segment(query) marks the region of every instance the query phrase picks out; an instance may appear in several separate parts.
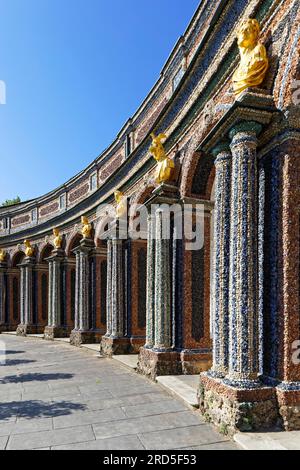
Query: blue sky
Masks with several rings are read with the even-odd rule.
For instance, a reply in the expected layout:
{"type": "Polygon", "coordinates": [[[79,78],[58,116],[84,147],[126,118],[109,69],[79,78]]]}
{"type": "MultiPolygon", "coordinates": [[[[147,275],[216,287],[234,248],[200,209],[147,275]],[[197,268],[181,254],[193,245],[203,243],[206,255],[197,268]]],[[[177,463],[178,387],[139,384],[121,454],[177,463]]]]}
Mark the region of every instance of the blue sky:
{"type": "Polygon", "coordinates": [[[185,30],[198,5],[199,0],[98,0],[0,0],[0,79],[7,84],[7,104],[0,106],[0,202],[18,195],[24,200],[44,194],[60,185],[81,170],[109,145],[125,122],[135,111],[156,81],[160,71],[178,38],[185,30]]]}

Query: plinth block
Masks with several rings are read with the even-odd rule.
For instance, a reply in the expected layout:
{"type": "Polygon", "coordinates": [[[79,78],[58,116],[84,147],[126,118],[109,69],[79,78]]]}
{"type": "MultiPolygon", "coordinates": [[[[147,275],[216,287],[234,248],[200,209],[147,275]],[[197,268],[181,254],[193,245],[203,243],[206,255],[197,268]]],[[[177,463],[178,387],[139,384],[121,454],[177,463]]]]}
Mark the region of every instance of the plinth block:
{"type": "Polygon", "coordinates": [[[79,347],[83,344],[90,344],[95,342],[95,333],[92,331],[88,331],[74,330],[71,332],[70,339],[70,344],[74,346],[79,347]]]}
{"type": "Polygon", "coordinates": [[[296,390],[286,390],[280,386],[276,390],[277,394],[277,398],[280,416],[282,417],[282,421],[283,427],[286,431],[291,431],[300,430],[300,389],[296,390]]]}
{"type": "Polygon", "coordinates": [[[22,336],[24,337],[31,334],[38,334],[42,333],[40,329],[35,325],[19,324],[17,328],[16,335],[18,336],[22,336]]]}
{"type": "Polygon", "coordinates": [[[180,357],[180,353],[176,352],[161,352],[150,349],[142,348],[140,350],[138,365],[137,368],[137,372],[148,377],[153,380],[155,380],[157,376],[174,375],[182,375],[182,369],[180,357]]]}
{"type": "Polygon", "coordinates": [[[199,408],[207,421],[211,422],[218,427],[220,432],[227,435],[232,435],[239,431],[244,432],[259,431],[277,428],[281,426],[281,419],[278,408],[277,403],[276,391],[274,387],[262,386],[260,388],[246,389],[240,389],[232,387],[226,384],[220,379],[210,377],[207,373],[202,373],[200,377],[200,384],[198,392],[198,398],[199,408]]]}
{"type": "Polygon", "coordinates": [[[133,347],[132,346],[129,338],[116,338],[104,336],[101,341],[100,346],[100,353],[104,356],[108,357],[112,357],[114,355],[122,355],[126,354],[133,353],[135,352],[133,347]]]}
{"type": "Polygon", "coordinates": [[[56,338],[64,338],[68,336],[68,332],[64,327],[60,327],[46,326],[44,332],[44,339],[47,340],[52,341],[56,338]]]}

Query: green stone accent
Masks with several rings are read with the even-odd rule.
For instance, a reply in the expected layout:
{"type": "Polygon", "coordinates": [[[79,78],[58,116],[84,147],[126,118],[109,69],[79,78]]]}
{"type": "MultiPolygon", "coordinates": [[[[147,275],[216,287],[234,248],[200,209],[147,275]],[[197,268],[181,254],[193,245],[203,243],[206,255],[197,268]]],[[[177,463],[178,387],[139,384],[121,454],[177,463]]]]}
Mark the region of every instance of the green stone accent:
{"type": "Polygon", "coordinates": [[[263,127],[260,123],[253,121],[243,121],[233,127],[230,131],[229,136],[231,140],[239,133],[242,132],[254,133],[257,137],[261,132],[263,128],[263,127]]]}
{"type": "Polygon", "coordinates": [[[212,154],[215,159],[220,153],[225,152],[230,152],[230,143],[228,142],[220,142],[217,146],[212,149],[212,154]]]}

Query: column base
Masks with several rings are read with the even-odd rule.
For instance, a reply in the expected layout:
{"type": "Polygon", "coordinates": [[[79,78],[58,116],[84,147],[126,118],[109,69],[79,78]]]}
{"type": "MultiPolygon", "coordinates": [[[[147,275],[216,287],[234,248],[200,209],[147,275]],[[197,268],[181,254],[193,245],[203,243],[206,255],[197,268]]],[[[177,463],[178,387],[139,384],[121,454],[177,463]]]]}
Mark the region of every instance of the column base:
{"type": "Polygon", "coordinates": [[[276,388],[279,413],[282,419],[282,423],[283,429],[287,431],[291,431],[300,430],[300,389],[298,384],[298,390],[285,390],[283,385],[281,385],[276,388]]]}
{"type": "Polygon", "coordinates": [[[36,325],[20,324],[19,324],[16,331],[16,335],[18,336],[22,336],[24,337],[31,334],[42,334],[42,332],[36,325]]]}
{"type": "Polygon", "coordinates": [[[123,355],[128,354],[134,352],[129,338],[115,338],[111,337],[103,336],[100,345],[100,354],[107,357],[111,357],[114,355],[123,355]]]}
{"type": "Polygon", "coordinates": [[[64,327],[60,327],[46,326],[44,330],[44,339],[47,340],[52,341],[56,338],[63,338],[68,337],[68,332],[64,327]]]}
{"type": "Polygon", "coordinates": [[[70,339],[70,344],[74,346],[79,347],[83,344],[90,344],[95,342],[95,333],[92,331],[88,331],[74,330],[71,332],[70,339]]]}
{"type": "Polygon", "coordinates": [[[180,357],[180,353],[176,352],[161,352],[153,350],[154,349],[141,348],[140,351],[137,369],[137,372],[153,380],[155,380],[157,376],[176,375],[182,375],[182,367],[180,357]]]}
{"type": "Polygon", "coordinates": [[[273,429],[281,426],[281,420],[278,409],[276,391],[274,387],[262,386],[258,388],[248,389],[235,388],[224,383],[223,380],[211,377],[206,373],[202,373],[200,377],[200,384],[198,394],[199,409],[204,416],[206,420],[214,424],[219,430],[222,433],[230,436],[239,431],[243,432],[260,431],[273,429]]]}

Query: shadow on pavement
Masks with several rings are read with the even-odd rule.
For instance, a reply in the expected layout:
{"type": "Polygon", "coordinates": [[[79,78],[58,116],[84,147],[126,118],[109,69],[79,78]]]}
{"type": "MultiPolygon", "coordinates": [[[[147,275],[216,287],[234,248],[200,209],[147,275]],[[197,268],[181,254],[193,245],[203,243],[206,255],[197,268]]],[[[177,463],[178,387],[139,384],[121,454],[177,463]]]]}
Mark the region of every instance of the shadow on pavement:
{"type": "Polygon", "coordinates": [[[0,384],[17,383],[31,382],[35,381],[40,382],[44,382],[58,380],[65,380],[70,379],[74,377],[74,374],[62,373],[45,374],[39,373],[29,373],[27,374],[22,374],[3,377],[4,378],[0,379],[0,384]]]}
{"type": "Polygon", "coordinates": [[[3,367],[12,366],[16,366],[18,365],[32,363],[37,362],[36,360],[18,359],[6,359],[5,363],[0,366],[3,367]]]}
{"type": "Polygon", "coordinates": [[[6,403],[0,403],[0,420],[4,421],[14,417],[31,419],[36,418],[44,418],[62,416],[71,414],[74,411],[84,411],[87,407],[84,405],[78,403],[74,403],[65,401],[52,403],[47,403],[42,401],[34,400],[30,400],[28,401],[17,401],[6,403]]]}
{"type": "Polygon", "coordinates": [[[0,354],[12,355],[19,354],[25,354],[25,351],[11,350],[0,350],[0,354]]]}

